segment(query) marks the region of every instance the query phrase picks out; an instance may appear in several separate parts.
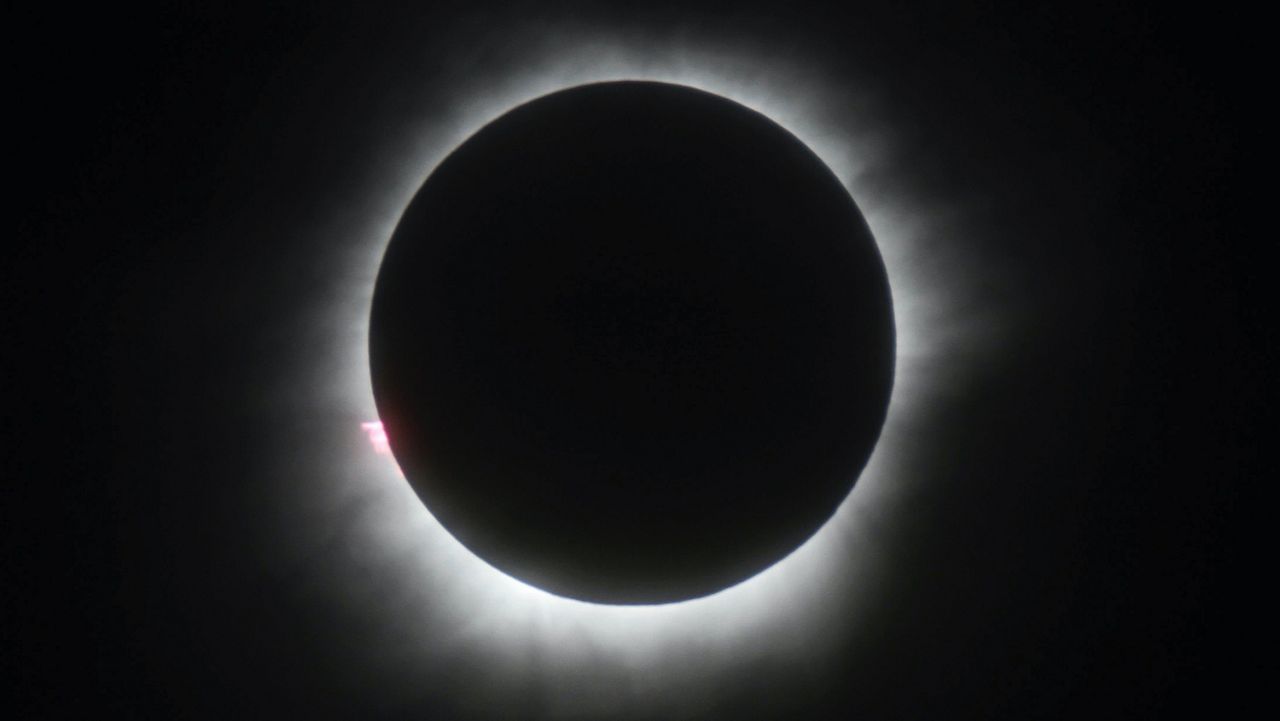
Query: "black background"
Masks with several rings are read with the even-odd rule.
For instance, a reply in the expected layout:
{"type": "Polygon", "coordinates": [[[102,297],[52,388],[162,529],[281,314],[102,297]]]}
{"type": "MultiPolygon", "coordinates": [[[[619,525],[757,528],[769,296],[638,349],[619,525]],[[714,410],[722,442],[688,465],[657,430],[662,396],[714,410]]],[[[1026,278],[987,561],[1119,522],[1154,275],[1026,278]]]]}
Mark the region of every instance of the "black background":
{"type": "MultiPolygon", "coordinates": [[[[818,9],[797,4],[651,4],[626,10],[583,4],[528,3],[468,10],[442,3],[386,8],[265,5],[237,11],[174,3],[159,9],[16,12],[7,24],[11,177],[19,211],[4,265],[5,475],[4,685],[29,718],[121,712],[133,717],[210,718],[270,716],[451,718],[462,713],[445,693],[370,709],[360,705],[361,672],[314,637],[318,614],[305,586],[260,570],[263,539],[241,531],[256,516],[249,471],[275,448],[261,410],[278,379],[267,370],[286,342],[268,330],[305,291],[311,274],[305,225],[346,188],[378,182],[376,167],[351,150],[395,108],[378,90],[407,84],[403,53],[416,52],[413,70],[469,53],[476,68],[515,66],[520,58],[458,46],[470,29],[590,20],[618,26],[711,28],[800,47],[834,74],[870,80],[904,151],[895,161],[935,195],[981,206],[995,232],[965,241],[973,255],[1017,280],[996,301],[1028,321],[950,400],[926,453],[932,481],[895,553],[901,576],[877,613],[875,643],[840,648],[806,684],[743,670],[741,684],[698,713],[710,718],[1171,718],[1183,713],[1228,714],[1244,709],[1258,679],[1260,534],[1244,517],[1263,475],[1258,444],[1270,413],[1260,383],[1266,370],[1257,236],[1238,221],[1259,193],[1236,181],[1237,166],[1255,142],[1243,131],[1241,91],[1250,81],[1250,18],[1101,4],[818,9]]],[[[467,80],[444,72],[416,86],[442,103],[467,80]]]]}

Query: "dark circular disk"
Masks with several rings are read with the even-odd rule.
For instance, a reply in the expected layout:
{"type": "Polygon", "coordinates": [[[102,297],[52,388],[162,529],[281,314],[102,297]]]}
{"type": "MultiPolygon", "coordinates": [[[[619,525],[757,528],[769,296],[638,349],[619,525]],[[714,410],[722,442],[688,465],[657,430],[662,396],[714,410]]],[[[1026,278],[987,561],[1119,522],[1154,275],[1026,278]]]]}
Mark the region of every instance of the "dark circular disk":
{"type": "Polygon", "coordinates": [[[807,146],[767,117],[722,97],[680,85],[632,81],[575,86],[520,105],[476,132],[437,166],[405,211],[383,258],[374,293],[369,344],[374,396],[395,456],[423,503],[455,537],[481,558],[507,574],[555,594],[600,603],[663,603],[703,596],[747,579],[788,555],[826,522],[852,488],[879,437],[894,376],[894,323],[886,273],[873,238],[845,187],[807,146]]]}

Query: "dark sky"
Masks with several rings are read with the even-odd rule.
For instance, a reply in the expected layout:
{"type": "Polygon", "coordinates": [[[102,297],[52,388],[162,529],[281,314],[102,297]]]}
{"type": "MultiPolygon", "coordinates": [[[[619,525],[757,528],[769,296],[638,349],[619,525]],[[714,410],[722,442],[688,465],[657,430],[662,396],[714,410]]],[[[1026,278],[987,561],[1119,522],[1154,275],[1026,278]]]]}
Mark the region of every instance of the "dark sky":
{"type": "Polygon", "coordinates": [[[19,213],[4,267],[6,492],[3,675],[26,719],[118,713],[141,718],[589,718],[1156,719],[1187,711],[1229,716],[1246,704],[1256,671],[1251,574],[1266,570],[1246,511],[1263,472],[1258,445],[1271,413],[1259,384],[1266,370],[1257,239],[1238,219],[1254,195],[1235,176],[1252,143],[1242,122],[1249,19],[1100,4],[845,7],[658,2],[616,11],[599,4],[526,3],[476,8],[470,3],[417,3],[394,9],[314,4],[209,10],[177,2],[155,11],[21,12],[12,18],[8,120],[19,213]],[[874,591],[834,597],[826,607],[859,618],[784,667],[769,655],[773,634],[746,641],[732,667],[705,670],[716,686],[663,686],[661,671],[638,670],[637,691],[606,712],[556,700],[508,664],[487,667],[458,643],[418,636],[381,655],[376,644],[408,609],[378,604],[378,579],[324,564],[351,543],[307,509],[307,473],[342,454],[313,439],[344,423],[297,401],[297,388],[326,392],[340,383],[327,347],[307,329],[327,324],[325,295],[364,246],[350,240],[406,178],[416,124],[457,122],[465,103],[510,80],[562,40],[624,36],[655,54],[747,45],[759,69],[789,58],[822,72],[809,94],[863,87],[873,122],[850,112],[849,127],[875,126],[891,148],[868,182],[878,197],[904,198],[944,264],[922,262],[913,287],[944,307],[931,332],[954,331],[923,431],[897,451],[912,458],[912,484],[878,532],[882,571],[874,591]]]}

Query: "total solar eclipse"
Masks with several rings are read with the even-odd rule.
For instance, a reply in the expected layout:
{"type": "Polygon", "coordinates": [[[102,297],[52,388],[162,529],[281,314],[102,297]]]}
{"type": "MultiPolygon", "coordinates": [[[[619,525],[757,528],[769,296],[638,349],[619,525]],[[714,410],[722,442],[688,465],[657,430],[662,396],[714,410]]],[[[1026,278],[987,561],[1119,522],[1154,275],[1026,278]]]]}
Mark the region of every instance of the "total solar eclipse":
{"type": "Polygon", "coordinates": [[[438,165],[406,208],[388,246],[375,284],[369,342],[373,394],[393,452],[418,497],[447,530],[479,557],[515,578],[561,596],[612,605],[666,603],[704,596],[747,579],[788,555],[823,525],[850,491],[876,444],[888,406],[894,370],[894,323],[888,281],[876,244],[855,202],[821,159],[791,133],[760,113],[708,92],[668,83],[625,81],[580,86],[546,95],[513,109],[476,132],[438,165]]]}

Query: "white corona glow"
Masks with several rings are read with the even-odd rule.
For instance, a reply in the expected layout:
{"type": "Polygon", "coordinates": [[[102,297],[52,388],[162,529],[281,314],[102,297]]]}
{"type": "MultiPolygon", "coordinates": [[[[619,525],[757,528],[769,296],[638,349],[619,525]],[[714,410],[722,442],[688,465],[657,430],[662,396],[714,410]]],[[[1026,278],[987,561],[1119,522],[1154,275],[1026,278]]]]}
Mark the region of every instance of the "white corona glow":
{"type": "Polygon", "coordinates": [[[458,686],[462,705],[502,705],[536,685],[546,715],[586,716],[628,706],[664,716],[663,698],[710,698],[733,669],[748,661],[766,663],[778,673],[801,673],[834,643],[856,640],[861,610],[876,601],[874,591],[890,534],[883,532],[912,490],[920,444],[929,434],[930,405],[941,400],[957,372],[961,374],[993,323],[959,301],[968,292],[962,261],[944,240],[964,225],[955,211],[880,181],[893,175],[891,131],[877,124],[873,99],[799,58],[772,54],[745,43],[624,37],[586,29],[553,32],[541,29],[521,39],[502,38],[521,49],[519,66],[473,74],[457,87],[448,106],[402,120],[388,138],[380,180],[345,211],[343,240],[329,258],[335,279],[313,322],[329,346],[329,367],[310,359],[309,409],[339,420],[349,433],[360,422],[380,455],[386,436],[378,438],[367,353],[368,320],[376,272],[401,213],[435,166],[473,132],[518,105],[559,89],[592,82],[631,79],[669,82],[706,90],[759,111],[793,133],[834,170],[864,214],[887,267],[898,333],[895,384],[880,441],[852,492],[822,529],[789,556],[744,582],[706,597],[669,605],[609,606],[562,598],[518,582],[476,557],[439,525],[386,457],[370,453],[363,442],[340,447],[324,469],[300,464],[291,472],[316,476],[308,485],[315,524],[342,544],[337,575],[361,579],[334,591],[344,607],[362,607],[377,620],[361,658],[407,687],[444,658],[485,668],[484,680],[458,686]]]}

